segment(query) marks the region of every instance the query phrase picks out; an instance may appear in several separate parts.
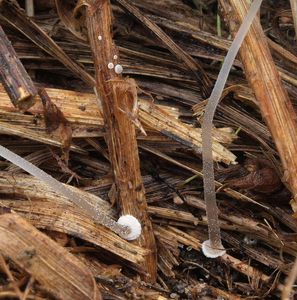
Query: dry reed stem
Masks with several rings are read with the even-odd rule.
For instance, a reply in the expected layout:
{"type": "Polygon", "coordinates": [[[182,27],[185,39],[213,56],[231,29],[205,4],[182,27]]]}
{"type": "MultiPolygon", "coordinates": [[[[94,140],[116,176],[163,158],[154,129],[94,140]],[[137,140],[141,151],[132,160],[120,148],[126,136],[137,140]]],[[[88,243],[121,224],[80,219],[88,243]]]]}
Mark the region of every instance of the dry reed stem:
{"type": "Polygon", "coordinates": [[[283,300],[287,300],[291,299],[291,296],[290,296],[292,289],[297,277],[297,258],[296,258],[290,273],[289,274],[286,280],[286,282],[282,290],[282,295],[281,299],[283,300]]]}
{"type": "Polygon", "coordinates": [[[73,255],[69,253],[66,249],[59,245],[47,236],[39,231],[32,225],[16,214],[5,214],[0,216],[0,235],[1,241],[0,246],[0,250],[2,254],[12,259],[16,264],[24,269],[43,285],[45,289],[57,298],[61,299],[78,300],[84,299],[97,300],[101,300],[102,298],[97,288],[93,277],[89,270],[73,255]]]}
{"type": "Polygon", "coordinates": [[[37,99],[37,90],[34,85],[31,79],[17,55],[11,43],[7,37],[1,26],[0,27],[0,78],[3,83],[7,93],[9,96],[13,105],[17,107],[22,110],[26,110],[32,106],[33,106],[37,99]]]}
{"type": "Polygon", "coordinates": [[[121,75],[117,70],[121,67],[119,64],[119,53],[113,41],[111,31],[112,24],[111,17],[111,6],[109,1],[98,1],[90,0],[85,2],[86,6],[86,21],[88,29],[88,34],[94,60],[96,79],[96,89],[102,103],[106,134],[105,139],[107,143],[109,152],[109,156],[117,189],[117,200],[123,214],[133,215],[141,222],[143,231],[137,243],[145,249],[149,250],[149,254],[145,258],[143,266],[146,273],[146,280],[153,282],[156,280],[157,265],[156,264],[156,247],[151,222],[147,213],[147,205],[140,170],[139,160],[135,129],[133,121],[126,112],[133,112],[133,108],[137,102],[137,95],[136,84],[133,85],[130,80],[124,80],[121,75]]]}
{"type": "MultiPolygon", "coordinates": [[[[282,162],[284,174],[283,179],[284,183],[287,183],[292,193],[294,200],[297,201],[297,160],[296,156],[297,150],[297,130],[296,115],[287,93],[281,81],[270,52],[265,35],[258,20],[255,20],[252,25],[240,49],[240,55],[247,79],[253,90],[259,103],[262,115],[270,130],[279,153],[282,162]]],[[[228,21],[231,33],[234,35],[247,12],[247,5],[244,1],[232,0],[222,1],[220,3],[222,7],[226,21],[228,21]]]]}

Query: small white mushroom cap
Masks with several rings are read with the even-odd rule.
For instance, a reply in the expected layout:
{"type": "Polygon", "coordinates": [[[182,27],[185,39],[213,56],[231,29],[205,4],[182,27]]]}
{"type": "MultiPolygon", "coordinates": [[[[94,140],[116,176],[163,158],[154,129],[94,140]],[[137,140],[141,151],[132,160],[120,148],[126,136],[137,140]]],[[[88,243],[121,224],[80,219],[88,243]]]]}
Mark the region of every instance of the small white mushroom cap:
{"type": "Polygon", "coordinates": [[[202,243],[202,251],[205,256],[209,258],[216,258],[224,255],[225,253],[226,255],[226,251],[222,245],[221,246],[217,248],[213,248],[211,245],[210,240],[207,240],[202,243]]]}
{"type": "Polygon", "coordinates": [[[121,237],[127,240],[134,240],[138,238],[141,234],[142,228],[141,230],[141,225],[138,219],[131,215],[123,215],[118,219],[117,223],[123,226],[126,226],[130,228],[130,230],[129,234],[125,235],[121,235],[121,237]]]}
{"type": "Polygon", "coordinates": [[[117,74],[121,74],[123,71],[123,67],[119,64],[118,63],[115,67],[115,73],[117,74]]]}
{"type": "Polygon", "coordinates": [[[108,64],[108,69],[113,69],[114,68],[114,64],[111,62],[109,63],[108,64]]]}

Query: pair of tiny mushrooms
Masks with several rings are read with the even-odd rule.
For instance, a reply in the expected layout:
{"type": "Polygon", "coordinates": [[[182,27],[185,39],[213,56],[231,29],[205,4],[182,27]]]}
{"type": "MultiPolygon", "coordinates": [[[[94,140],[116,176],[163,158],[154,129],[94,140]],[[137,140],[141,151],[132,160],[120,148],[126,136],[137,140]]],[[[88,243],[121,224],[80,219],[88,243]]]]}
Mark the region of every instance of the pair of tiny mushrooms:
{"type": "MultiPolygon", "coordinates": [[[[214,174],[212,152],[212,130],[214,114],[231,68],[241,45],[258,10],[259,10],[262,0],[254,0],[250,7],[248,12],[236,35],[228,52],[218,76],[217,80],[207,104],[202,125],[202,147],[204,182],[204,195],[206,203],[206,211],[208,222],[209,239],[202,243],[202,250],[205,255],[210,258],[215,258],[224,255],[226,252],[221,242],[221,238],[218,217],[218,210],[216,200],[214,174]]],[[[100,208],[96,207],[85,200],[82,196],[58,181],[28,161],[4,147],[0,145],[0,156],[16,165],[45,183],[57,193],[67,198],[73,203],[90,215],[94,221],[108,228],[126,240],[136,240],[141,234],[141,225],[138,219],[131,215],[124,215],[119,218],[117,222],[101,212],[100,208]]],[[[108,67],[110,70],[114,69],[117,74],[123,73],[122,65],[109,63],[108,67]]]]}

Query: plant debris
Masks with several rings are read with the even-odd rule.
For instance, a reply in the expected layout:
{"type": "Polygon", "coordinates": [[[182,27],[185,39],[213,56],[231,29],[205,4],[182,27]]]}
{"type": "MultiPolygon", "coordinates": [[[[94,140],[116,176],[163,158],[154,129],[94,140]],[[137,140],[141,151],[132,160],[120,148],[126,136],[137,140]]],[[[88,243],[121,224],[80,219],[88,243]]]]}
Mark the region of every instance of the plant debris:
{"type": "Polygon", "coordinates": [[[244,299],[288,299],[296,294],[295,279],[296,274],[297,237],[295,181],[295,146],[294,115],[297,102],[297,52],[293,1],[263,1],[259,16],[233,65],[215,115],[212,135],[215,185],[222,241],[227,254],[215,259],[206,259],[201,250],[202,242],[207,239],[207,221],[203,187],[201,126],[207,101],[224,59],[245,13],[243,0],[222,0],[218,1],[176,0],[151,1],[147,0],[79,1],[31,1],[1,0],[0,5],[1,46],[0,123],[0,144],[37,166],[65,185],[110,219],[117,220],[122,214],[131,214],[141,221],[144,234],[135,242],[126,241],[106,227],[93,221],[86,211],[81,210],[65,197],[4,159],[0,161],[0,298],[7,299],[244,299]],[[23,99],[16,93],[18,84],[27,91],[23,99]],[[7,82],[12,82],[11,94],[7,88],[7,82]],[[272,111],[268,106],[280,102],[272,111]],[[6,50],[11,54],[11,59],[3,54],[6,50]]]}

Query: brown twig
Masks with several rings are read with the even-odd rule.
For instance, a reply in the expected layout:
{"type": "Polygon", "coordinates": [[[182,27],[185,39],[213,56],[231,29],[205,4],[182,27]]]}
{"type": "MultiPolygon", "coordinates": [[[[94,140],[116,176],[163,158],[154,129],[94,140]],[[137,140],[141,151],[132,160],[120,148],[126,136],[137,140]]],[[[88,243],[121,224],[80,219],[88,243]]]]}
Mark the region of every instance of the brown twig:
{"type": "Polygon", "coordinates": [[[0,79],[3,83],[6,90],[14,106],[15,106],[22,110],[26,110],[31,107],[35,103],[36,99],[37,91],[32,81],[18,57],[15,51],[7,37],[1,26],[0,27],[0,79]]]}
{"type": "Polygon", "coordinates": [[[132,111],[137,95],[137,87],[128,80],[123,80],[121,76],[122,67],[119,63],[118,51],[113,41],[111,33],[111,9],[109,1],[100,1],[90,0],[86,2],[86,19],[89,38],[93,54],[96,74],[96,87],[98,95],[101,99],[103,109],[106,132],[105,138],[108,146],[110,160],[112,165],[115,183],[116,183],[118,195],[118,202],[123,214],[130,214],[137,218],[142,224],[143,231],[138,243],[144,248],[150,250],[149,255],[145,258],[144,269],[147,274],[147,280],[152,281],[156,281],[156,247],[151,223],[146,211],[147,205],[140,170],[138,152],[134,125],[129,116],[121,111],[132,111]]]}

